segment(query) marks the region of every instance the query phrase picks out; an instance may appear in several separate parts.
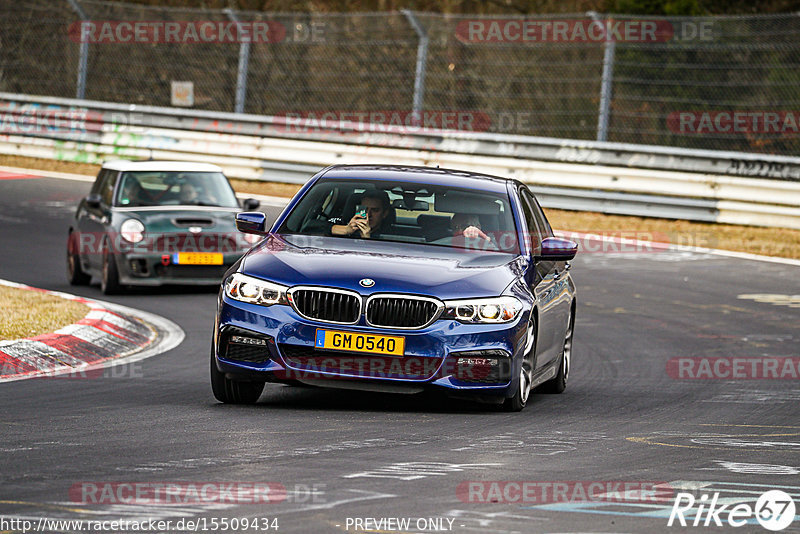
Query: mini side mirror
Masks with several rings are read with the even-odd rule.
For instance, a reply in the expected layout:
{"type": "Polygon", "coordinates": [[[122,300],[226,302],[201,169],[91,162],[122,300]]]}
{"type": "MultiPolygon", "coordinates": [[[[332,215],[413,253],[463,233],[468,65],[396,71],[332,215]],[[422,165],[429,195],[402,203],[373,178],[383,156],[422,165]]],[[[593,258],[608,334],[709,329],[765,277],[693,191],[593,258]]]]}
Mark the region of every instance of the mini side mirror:
{"type": "Polygon", "coordinates": [[[242,212],[236,215],[236,226],[239,231],[252,234],[261,235],[265,235],[269,232],[266,226],[266,217],[264,213],[260,212],[242,212]]]}
{"type": "Polygon", "coordinates": [[[88,207],[95,208],[99,208],[101,204],[101,196],[98,194],[90,194],[84,199],[88,207]]]}
{"type": "Polygon", "coordinates": [[[260,201],[256,199],[250,198],[248,198],[243,200],[242,204],[244,209],[248,211],[252,211],[256,209],[260,206],[260,201]]]}
{"type": "Polygon", "coordinates": [[[542,240],[541,247],[541,252],[536,258],[546,261],[567,261],[573,259],[577,252],[578,244],[569,240],[553,237],[549,237],[542,240]]]}

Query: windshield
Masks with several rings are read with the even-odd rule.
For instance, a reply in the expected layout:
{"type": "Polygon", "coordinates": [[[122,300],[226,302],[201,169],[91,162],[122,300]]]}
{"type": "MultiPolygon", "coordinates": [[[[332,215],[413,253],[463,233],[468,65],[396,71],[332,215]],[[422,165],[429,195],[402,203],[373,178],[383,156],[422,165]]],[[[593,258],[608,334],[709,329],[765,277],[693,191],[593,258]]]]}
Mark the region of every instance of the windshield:
{"type": "Polygon", "coordinates": [[[136,172],[125,172],[122,176],[117,192],[115,206],[128,207],[185,205],[235,207],[239,206],[233,190],[223,174],[216,172],[139,171],[138,171],[136,172]]]}
{"type": "Polygon", "coordinates": [[[507,194],[411,182],[350,180],[323,180],[315,184],[292,210],[278,230],[281,234],[312,235],[323,235],[348,239],[354,238],[413,243],[481,251],[495,251],[518,254],[519,248],[516,229],[507,194]]]}

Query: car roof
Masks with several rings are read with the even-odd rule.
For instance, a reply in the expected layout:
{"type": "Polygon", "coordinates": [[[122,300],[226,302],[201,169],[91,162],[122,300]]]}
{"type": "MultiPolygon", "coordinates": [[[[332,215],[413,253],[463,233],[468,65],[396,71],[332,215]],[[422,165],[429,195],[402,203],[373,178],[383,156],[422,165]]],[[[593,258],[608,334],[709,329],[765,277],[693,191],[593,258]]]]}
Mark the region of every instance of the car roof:
{"type": "Polygon", "coordinates": [[[219,166],[211,164],[179,161],[160,161],[146,160],[142,161],[115,160],[103,163],[103,168],[118,171],[167,171],[190,172],[223,172],[219,166]]]}
{"type": "Polygon", "coordinates": [[[352,179],[401,181],[458,187],[495,192],[506,192],[507,184],[516,181],[510,179],[462,170],[416,166],[392,165],[368,165],[335,165],[328,168],[320,178],[325,179],[352,179]]]}

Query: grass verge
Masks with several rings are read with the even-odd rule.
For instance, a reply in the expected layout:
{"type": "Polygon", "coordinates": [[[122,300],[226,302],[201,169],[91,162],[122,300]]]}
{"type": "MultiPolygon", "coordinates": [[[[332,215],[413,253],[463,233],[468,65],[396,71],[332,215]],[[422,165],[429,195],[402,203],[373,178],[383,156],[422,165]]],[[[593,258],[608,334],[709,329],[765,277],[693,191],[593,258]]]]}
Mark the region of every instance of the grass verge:
{"type": "MultiPolygon", "coordinates": [[[[733,225],[700,223],[688,221],[613,215],[598,213],[547,209],[546,213],[553,227],[561,230],[592,233],[614,236],[666,242],[683,245],[713,248],[763,255],[800,259],[800,230],[733,225]]],[[[57,161],[16,156],[0,156],[0,165],[37,169],[45,171],[69,172],[83,174],[96,174],[100,167],[92,164],[57,161]]],[[[237,192],[284,197],[292,197],[299,189],[301,185],[231,179],[232,183],[237,192]]]]}
{"type": "Polygon", "coordinates": [[[90,309],[87,305],[78,302],[39,292],[0,285],[0,307],[4,312],[0,318],[0,340],[14,340],[49,333],[76,322],[84,318],[90,309]]]}

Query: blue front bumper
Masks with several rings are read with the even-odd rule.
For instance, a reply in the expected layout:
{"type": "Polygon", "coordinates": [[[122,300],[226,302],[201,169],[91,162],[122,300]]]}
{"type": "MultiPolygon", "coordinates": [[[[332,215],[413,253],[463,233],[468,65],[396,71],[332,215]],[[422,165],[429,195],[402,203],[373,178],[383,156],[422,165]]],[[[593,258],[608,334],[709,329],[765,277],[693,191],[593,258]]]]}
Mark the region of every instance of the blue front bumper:
{"type": "Polygon", "coordinates": [[[223,295],[220,302],[213,347],[218,369],[230,376],[247,380],[320,382],[341,381],[340,387],[346,387],[347,382],[370,382],[395,386],[422,387],[436,387],[484,396],[507,397],[515,391],[521,363],[521,348],[525,343],[526,312],[519,315],[514,322],[502,324],[464,324],[450,319],[440,319],[424,329],[412,330],[377,328],[366,325],[363,316],[357,325],[342,325],[309,320],[300,316],[290,306],[278,305],[267,307],[235,301],[223,295]],[[321,351],[314,349],[318,329],[405,337],[405,352],[403,357],[377,355],[362,353],[321,351]],[[229,357],[228,344],[234,330],[240,337],[262,338],[267,357],[236,359],[229,357]],[[497,369],[488,369],[480,365],[469,367],[466,363],[486,361],[486,354],[499,362],[497,369]]]}

